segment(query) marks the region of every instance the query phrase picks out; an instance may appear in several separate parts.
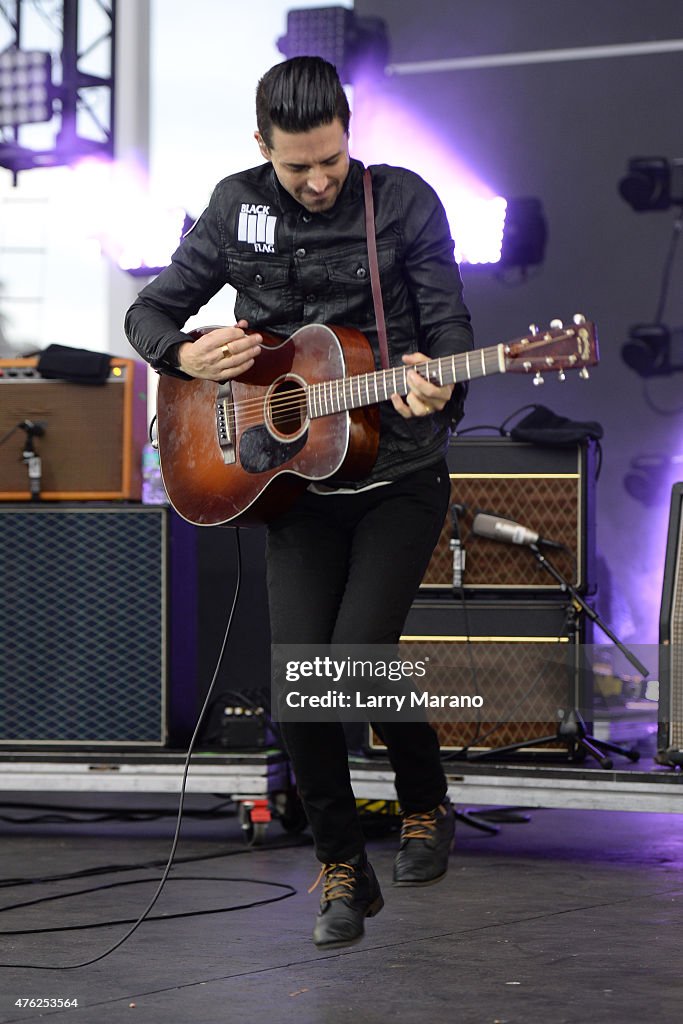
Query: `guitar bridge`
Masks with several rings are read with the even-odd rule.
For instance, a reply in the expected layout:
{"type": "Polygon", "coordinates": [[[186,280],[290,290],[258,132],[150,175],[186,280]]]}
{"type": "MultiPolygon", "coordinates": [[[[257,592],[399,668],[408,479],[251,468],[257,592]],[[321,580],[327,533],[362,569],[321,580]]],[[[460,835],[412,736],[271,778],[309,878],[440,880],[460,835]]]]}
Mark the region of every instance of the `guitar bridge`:
{"type": "Polygon", "coordinates": [[[218,396],[215,405],[217,437],[225,464],[232,464],[236,463],[235,444],[235,424],[234,405],[232,399],[232,389],[229,381],[219,387],[218,396]]]}

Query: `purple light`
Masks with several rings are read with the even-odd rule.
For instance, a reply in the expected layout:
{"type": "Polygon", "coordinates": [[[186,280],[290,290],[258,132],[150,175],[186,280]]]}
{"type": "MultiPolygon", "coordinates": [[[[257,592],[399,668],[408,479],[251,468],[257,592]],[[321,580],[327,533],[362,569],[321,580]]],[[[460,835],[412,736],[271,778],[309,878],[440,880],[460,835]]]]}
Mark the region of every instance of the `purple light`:
{"type": "Polygon", "coordinates": [[[179,207],[169,208],[161,205],[150,195],[143,173],[133,166],[93,159],[86,159],[73,166],[74,186],[78,190],[80,211],[86,233],[99,241],[102,253],[127,272],[142,274],[148,271],[151,276],[169,263],[172,255],[178,245],[186,223],[186,211],[179,207]]]}
{"type": "Polygon", "coordinates": [[[507,202],[480,180],[424,121],[412,115],[385,95],[381,95],[371,83],[366,83],[362,92],[364,99],[361,109],[361,129],[356,134],[353,120],[351,127],[354,152],[366,163],[387,163],[410,168],[418,173],[435,188],[444,205],[455,242],[455,253],[459,262],[475,264],[496,263],[500,260],[507,202]]]}

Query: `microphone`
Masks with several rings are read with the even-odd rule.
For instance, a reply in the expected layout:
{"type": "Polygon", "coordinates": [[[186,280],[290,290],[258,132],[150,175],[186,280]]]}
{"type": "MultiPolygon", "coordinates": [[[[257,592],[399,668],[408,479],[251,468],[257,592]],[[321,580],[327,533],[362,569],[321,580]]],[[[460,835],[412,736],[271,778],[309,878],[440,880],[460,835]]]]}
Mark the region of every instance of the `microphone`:
{"type": "Polygon", "coordinates": [[[539,534],[513,521],[489,514],[479,512],[474,517],[472,525],[472,532],[479,536],[485,537],[495,540],[520,545],[542,545],[557,549],[564,549],[566,545],[539,537],[539,534]]]}
{"type": "Polygon", "coordinates": [[[466,559],[466,553],[461,542],[458,516],[462,514],[466,511],[466,506],[459,504],[453,504],[451,507],[451,525],[452,533],[449,545],[452,555],[452,584],[453,588],[460,588],[462,585],[466,559]]]}
{"type": "Polygon", "coordinates": [[[25,430],[30,436],[40,437],[44,436],[45,432],[46,421],[39,421],[35,422],[27,419],[21,422],[17,426],[20,428],[25,430]]]}

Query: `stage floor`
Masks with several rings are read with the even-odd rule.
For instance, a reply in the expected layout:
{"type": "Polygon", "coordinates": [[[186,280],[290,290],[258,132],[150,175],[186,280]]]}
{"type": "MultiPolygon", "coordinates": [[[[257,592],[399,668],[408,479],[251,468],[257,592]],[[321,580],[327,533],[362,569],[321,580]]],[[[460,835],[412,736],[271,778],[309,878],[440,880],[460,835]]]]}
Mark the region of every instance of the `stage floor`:
{"type": "Polygon", "coordinates": [[[214,793],[189,793],[176,864],[149,920],[115,951],[87,967],[66,968],[100,956],[123,936],[154,894],[171,846],[178,797],[174,793],[6,791],[0,809],[3,893],[0,1022],[29,1021],[73,1014],[75,1010],[16,1004],[26,1000],[78,1000],[78,1020],[97,1022],[144,1020],[148,1024],[231,1022],[326,1024],[452,1021],[462,1024],[583,1024],[588,1016],[604,1024],[679,1019],[681,1003],[679,936],[683,893],[683,816],[671,814],[561,808],[529,810],[526,821],[500,824],[499,834],[489,835],[460,821],[448,876],[437,885],[422,889],[391,888],[391,871],[397,831],[368,817],[368,847],[386,897],[383,913],[368,922],[364,942],[347,949],[318,952],[309,939],[320,890],[307,894],[318,872],[308,833],[289,834],[275,821],[261,845],[246,845],[238,812],[217,783],[214,793]]]}

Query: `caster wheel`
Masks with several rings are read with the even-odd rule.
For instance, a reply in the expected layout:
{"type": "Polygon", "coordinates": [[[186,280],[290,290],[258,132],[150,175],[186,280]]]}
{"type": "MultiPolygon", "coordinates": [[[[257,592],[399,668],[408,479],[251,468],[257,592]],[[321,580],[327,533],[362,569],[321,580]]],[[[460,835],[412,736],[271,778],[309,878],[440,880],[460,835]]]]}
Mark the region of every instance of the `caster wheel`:
{"type": "Polygon", "coordinates": [[[239,814],[242,832],[246,843],[250,846],[263,845],[271,818],[268,800],[247,800],[240,804],[239,814]]]}

